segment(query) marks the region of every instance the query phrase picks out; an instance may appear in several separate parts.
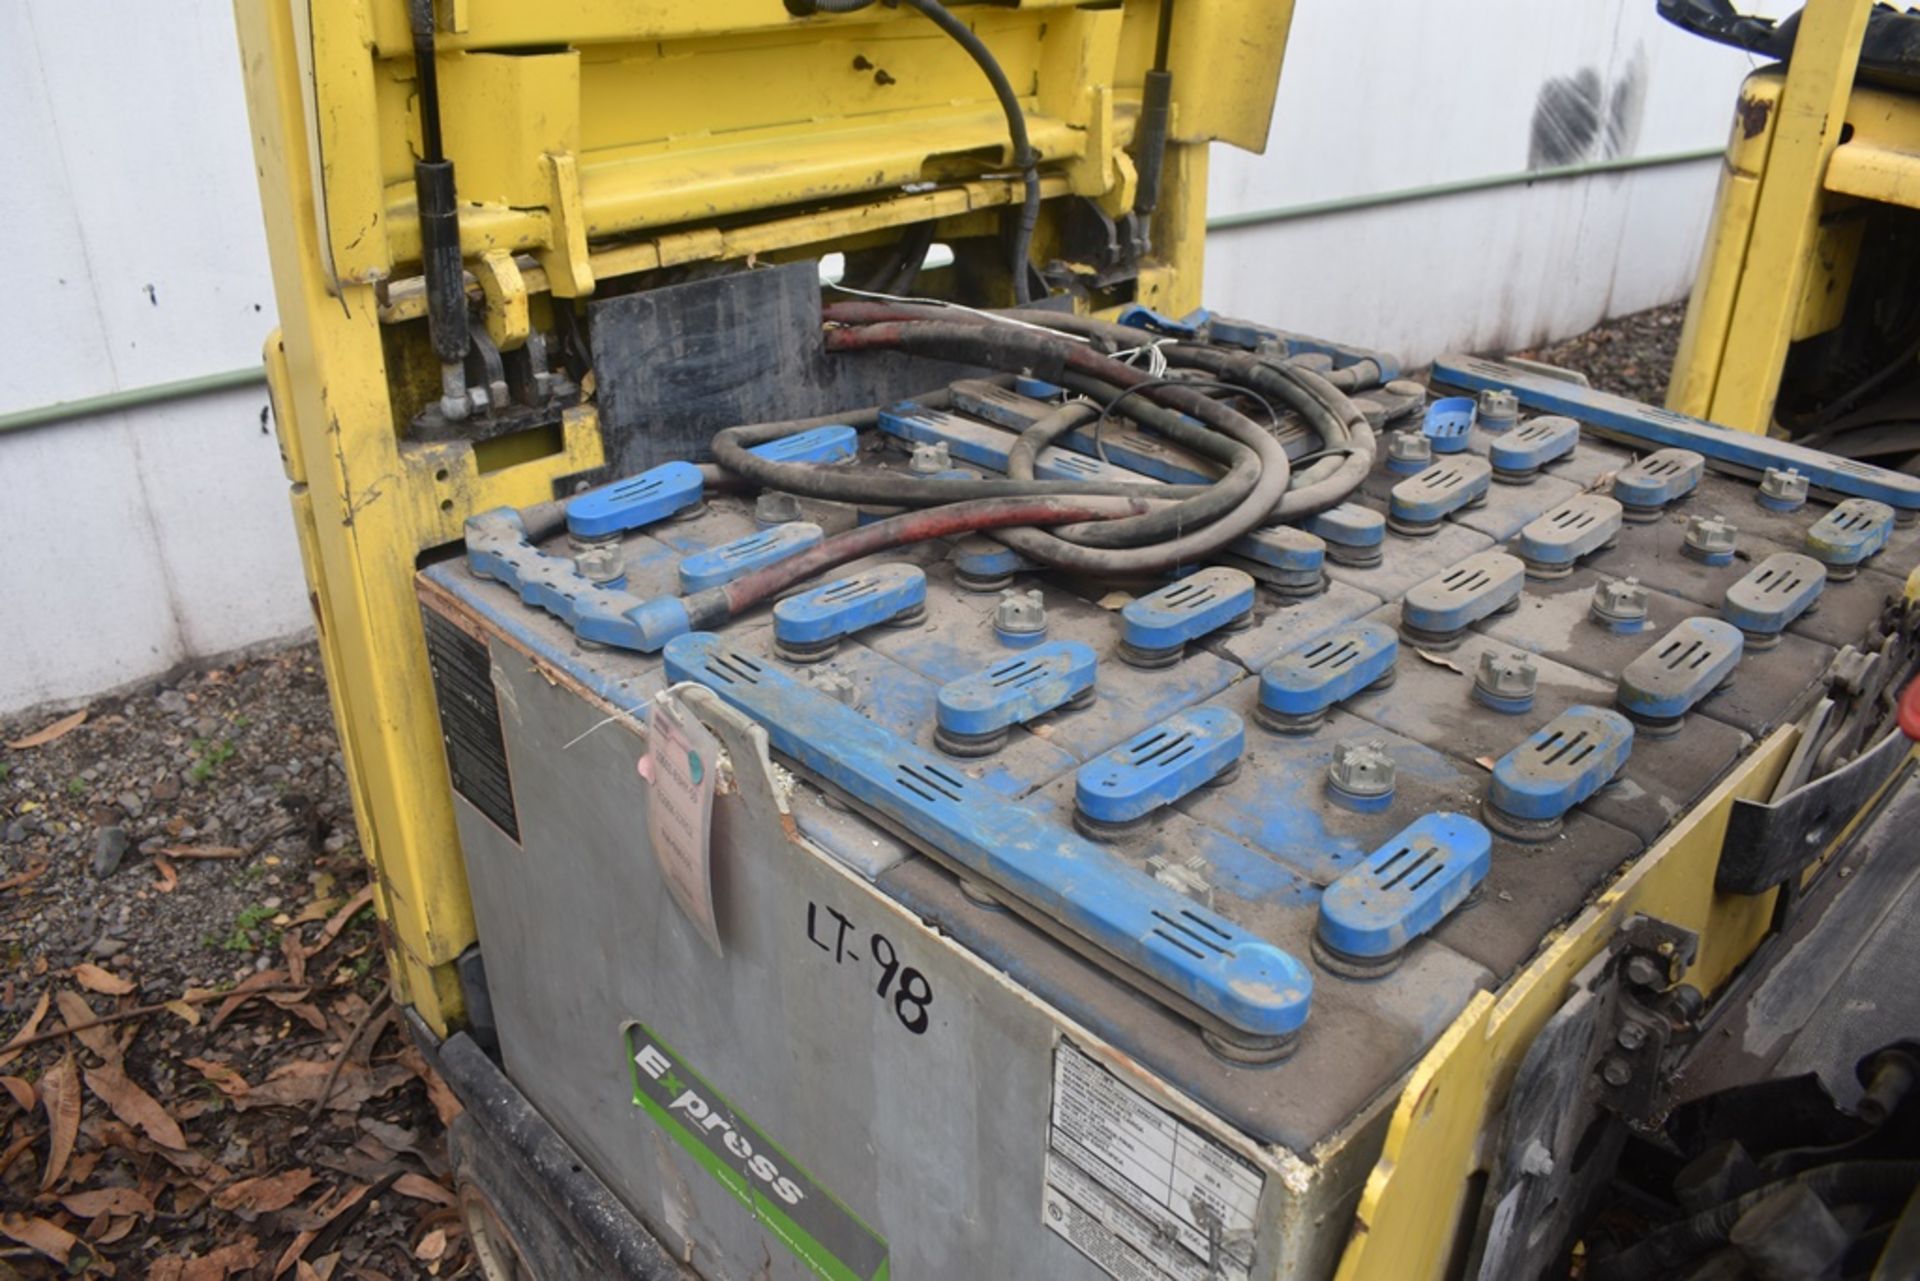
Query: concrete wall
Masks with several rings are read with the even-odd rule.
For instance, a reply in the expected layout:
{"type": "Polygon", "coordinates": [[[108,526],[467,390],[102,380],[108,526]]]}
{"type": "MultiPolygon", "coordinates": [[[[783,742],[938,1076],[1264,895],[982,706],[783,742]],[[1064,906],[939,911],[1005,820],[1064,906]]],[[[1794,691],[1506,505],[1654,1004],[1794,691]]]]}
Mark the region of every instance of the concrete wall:
{"type": "MultiPolygon", "coordinates": [[[[146,5],[114,0],[12,0],[0,13],[0,223],[8,231],[12,306],[0,310],[0,413],[253,365],[274,314],[228,1],[146,5]]],[[[1218,152],[1211,186],[1215,212],[1229,215],[1560,164],[1719,145],[1745,59],[1691,40],[1656,21],[1651,0],[1478,0],[1470,6],[1417,0],[1300,0],[1267,156],[1218,152]],[[1581,103],[1615,123],[1585,131],[1581,103]]],[[[0,485],[13,550],[0,561],[0,711],[82,696],[149,677],[183,661],[298,632],[310,624],[263,390],[251,389],[0,436],[0,485]]],[[[1209,257],[1210,297],[1216,308],[1426,357],[1446,347],[1501,348],[1577,332],[1601,318],[1683,296],[1704,230],[1716,167],[1710,162],[1270,223],[1216,234],[1209,257]]]]}
{"type": "MultiPolygon", "coordinates": [[[[216,0],[154,5],[98,0],[11,0],[0,7],[0,216],[8,245],[9,305],[0,309],[0,413],[255,365],[274,311],[230,7],[216,0]]],[[[283,478],[261,388],[0,435],[0,503],[11,548],[0,560],[0,710],[82,695],[148,677],[186,660],[297,632],[309,622],[283,478]]]]}
{"type": "MultiPolygon", "coordinates": [[[[1743,54],[1696,39],[1658,19],[1652,0],[1476,0],[1471,5],[1395,0],[1359,5],[1332,0],[1298,0],[1267,153],[1263,157],[1217,148],[1210,191],[1212,212],[1231,215],[1585,163],[1670,155],[1724,146],[1737,84],[1752,65],[1743,54]]],[[[1602,319],[1685,297],[1709,220],[1719,164],[1704,162],[1530,185],[1217,231],[1208,240],[1209,305],[1231,314],[1274,319],[1294,329],[1391,348],[1416,365],[1445,350],[1511,350],[1584,331],[1602,319]]],[[[1779,14],[1793,6],[1748,0],[1743,11],[1779,14]]]]}

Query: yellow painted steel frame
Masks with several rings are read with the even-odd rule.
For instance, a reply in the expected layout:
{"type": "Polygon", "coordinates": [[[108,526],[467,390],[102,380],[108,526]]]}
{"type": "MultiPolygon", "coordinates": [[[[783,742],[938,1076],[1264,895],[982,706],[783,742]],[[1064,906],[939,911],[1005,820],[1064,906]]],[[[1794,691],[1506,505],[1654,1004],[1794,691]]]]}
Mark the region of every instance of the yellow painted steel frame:
{"type": "MultiPolygon", "coordinates": [[[[854,15],[794,18],[779,0],[438,0],[440,96],[448,154],[458,169],[462,244],[491,336],[515,346],[552,298],[582,298],[610,280],[690,263],[752,263],[874,243],[890,229],[932,219],[952,239],[993,234],[986,212],[1019,199],[1002,118],[982,75],[957,46],[914,12],[881,5],[854,15]]],[[[410,168],[419,148],[419,107],[405,0],[234,0],[282,329],[267,342],[269,380],[306,571],[363,845],[375,868],[398,996],[441,1033],[461,1015],[451,962],[475,939],[412,578],[422,552],[456,543],[470,512],[550,499],[553,481],[604,461],[598,421],[590,403],[565,415],[557,451],[534,458],[403,439],[404,417],[417,402],[388,339],[425,349],[410,168]]],[[[1049,199],[1072,193],[1119,215],[1132,205],[1136,180],[1128,152],[1159,11],[1154,0],[1095,10],[1068,0],[1025,0],[1017,7],[961,10],[1006,69],[1027,112],[1049,199]]],[[[1136,301],[1179,314],[1200,301],[1208,143],[1263,147],[1291,11],[1291,0],[1207,0],[1176,11],[1170,61],[1176,94],[1152,259],[1142,265],[1136,301]]],[[[1059,242],[1051,205],[1035,247],[1044,258],[1059,242]]]]}
{"type": "Polygon", "coordinates": [[[1858,254],[1863,201],[1920,209],[1920,95],[1853,83],[1870,0],[1809,0],[1788,70],[1766,69],[1749,76],[1741,91],[1713,218],[1666,398],[1668,407],[1755,434],[1769,431],[1789,344],[1833,328],[1841,319],[1858,254]]]}

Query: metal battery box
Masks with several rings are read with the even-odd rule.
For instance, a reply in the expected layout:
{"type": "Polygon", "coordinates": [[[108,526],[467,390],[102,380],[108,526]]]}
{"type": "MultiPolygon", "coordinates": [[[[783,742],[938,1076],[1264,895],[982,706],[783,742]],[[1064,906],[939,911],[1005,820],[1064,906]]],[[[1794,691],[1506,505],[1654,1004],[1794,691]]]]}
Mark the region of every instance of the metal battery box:
{"type": "MultiPolygon", "coordinates": [[[[706,492],[671,465],[576,501],[586,536],[523,544],[508,521],[418,578],[483,959],[506,1069],[527,1097],[672,1250],[710,1277],[1265,1279],[1329,1274],[1403,1078],[1478,990],[1496,988],[1775,727],[1798,715],[1842,646],[1861,641],[1920,554],[1920,537],[1889,508],[1878,551],[1835,574],[1809,536],[1839,495],[1784,513],[1760,504],[1757,484],[1682,460],[1691,483],[1630,486],[1633,520],[1610,490],[1643,456],[1555,415],[1472,427],[1463,450],[1387,449],[1393,430],[1422,431],[1418,401],[1385,408],[1379,468],[1348,504],[1299,528],[1264,531],[1169,579],[1115,585],[1038,572],[989,539],[928,543],[835,570],[716,632],[680,635],[654,655],[602,644],[630,601],[658,601],[795,553],[876,514],[845,506],[706,492]],[[707,839],[656,848],[665,790],[713,779],[707,839]]],[[[964,383],[939,413],[900,404],[874,430],[781,445],[832,466],[888,469],[903,487],[954,466],[992,473],[1053,388],[964,383]]],[[[1179,478],[1200,463],[1159,442],[1065,438],[1040,474],[1179,478]]]]}

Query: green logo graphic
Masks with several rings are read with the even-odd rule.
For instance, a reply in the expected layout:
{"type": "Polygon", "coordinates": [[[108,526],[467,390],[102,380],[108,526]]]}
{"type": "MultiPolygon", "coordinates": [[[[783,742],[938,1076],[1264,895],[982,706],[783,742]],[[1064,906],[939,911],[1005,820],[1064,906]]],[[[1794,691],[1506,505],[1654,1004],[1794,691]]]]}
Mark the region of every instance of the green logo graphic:
{"type": "Polygon", "coordinates": [[[817,1275],[830,1281],[883,1281],[890,1274],[886,1241],[827,1191],[648,1028],[636,1022],[627,1027],[627,1051],[633,1082],[633,1100],[712,1176],[817,1275]]]}

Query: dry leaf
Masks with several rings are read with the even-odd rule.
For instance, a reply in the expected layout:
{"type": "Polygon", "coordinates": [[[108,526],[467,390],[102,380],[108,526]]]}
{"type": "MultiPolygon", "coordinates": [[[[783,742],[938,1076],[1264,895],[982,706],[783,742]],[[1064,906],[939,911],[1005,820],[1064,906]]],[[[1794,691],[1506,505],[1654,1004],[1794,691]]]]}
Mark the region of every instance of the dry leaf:
{"type": "Polygon", "coordinates": [[[296,1275],[297,1281],[321,1281],[320,1275],[311,1264],[302,1259],[296,1264],[296,1275]]]}
{"type": "Polygon", "coordinates": [[[138,1223],[139,1219],[131,1215],[112,1216],[106,1230],[94,1236],[92,1240],[95,1245],[112,1244],[126,1237],[138,1223]]]}
{"type": "Polygon", "coordinates": [[[49,1127],[49,1152],[41,1183],[42,1192],[54,1186],[66,1169],[78,1130],[82,1108],[82,1101],[74,1055],[70,1048],[62,1059],[42,1077],[39,1083],[40,1101],[47,1115],[49,1127]]]}
{"type": "Polygon", "coordinates": [[[402,1175],[391,1185],[393,1191],[414,1199],[428,1201],[449,1207],[457,1207],[458,1201],[454,1193],[440,1183],[423,1175],[411,1172],[402,1175]]]}
{"type": "Polygon", "coordinates": [[[17,750],[26,750],[46,745],[58,740],[85,722],[88,715],[88,709],[83,708],[53,722],[40,730],[18,740],[8,742],[5,746],[17,750]]]}
{"type": "Polygon", "coordinates": [[[9,878],[0,881],[0,892],[8,891],[30,883],[46,873],[50,867],[50,861],[40,859],[23,871],[9,878]]]}
{"type": "Polygon", "coordinates": [[[375,886],[370,882],[343,905],[328,920],[316,945],[309,951],[309,955],[316,954],[330,944],[345,927],[348,921],[363,908],[372,903],[375,886]]]}
{"type": "Polygon", "coordinates": [[[245,857],[247,852],[244,848],[225,846],[167,846],[160,849],[159,853],[174,858],[192,860],[208,860],[235,859],[245,857]]]}
{"type": "Polygon", "coordinates": [[[91,1219],[102,1214],[134,1215],[150,1219],[156,1210],[152,1200],[137,1189],[125,1187],[111,1187],[75,1193],[60,1198],[60,1204],[71,1213],[85,1219],[91,1219]]]}
{"type": "Polygon", "coordinates": [[[253,1238],[249,1237],[238,1242],[224,1246],[198,1259],[187,1261],[179,1275],[180,1281],[222,1281],[233,1272],[252,1267],[259,1262],[257,1244],[253,1238]]]}
{"type": "MultiPolygon", "coordinates": [[[[10,1047],[28,1039],[36,1034],[48,1011],[51,995],[50,990],[43,990],[29,1017],[9,1043],[10,1047]]],[[[19,1056],[22,1050],[0,1047],[0,1067],[6,1066],[19,1056]]]]}
{"type": "Polygon", "coordinates": [[[178,874],[174,866],[164,855],[156,854],[152,861],[161,878],[154,887],[157,892],[170,895],[178,886],[178,874]]]}
{"type": "Polygon", "coordinates": [[[243,1075],[230,1065],[222,1062],[200,1058],[188,1058],[183,1060],[186,1065],[196,1069],[219,1090],[231,1098],[246,1094],[251,1087],[243,1075]]]}
{"type": "Polygon", "coordinates": [[[36,1100],[34,1088],[29,1082],[17,1076],[0,1076],[0,1088],[4,1088],[22,1110],[29,1113],[33,1110],[36,1100]]]}
{"type": "Polygon", "coordinates": [[[1469,674],[1453,661],[1436,653],[1416,647],[1413,652],[1422,659],[1431,664],[1445,668],[1461,675],[1469,674]]]}
{"type": "Polygon", "coordinates": [[[20,1243],[63,1265],[67,1263],[71,1250],[78,1242],[78,1238],[44,1219],[15,1213],[0,1214],[0,1235],[20,1243]]]}
{"type": "Polygon", "coordinates": [[[218,1209],[247,1215],[277,1211],[289,1206],[309,1189],[318,1178],[310,1169],[300,1168],[273,1175],[243,1180],[221,1189],[214,1194],[213,1203],[218,1209]]]}
{"type": "Polygon", "coordinates": [[[202,1018],[198,1007],[184,1000],[177,999],[166,1002],[164,1008],[169,1012],[180,1018],[190,1026],[197,1026],[202,1018]]]}
{"type": "Polygon", "coordinates": [[[97,1014],[83,996],[76,992],[62,989],[54,995],[64,1023],[85,1046],[97,1056],[108,1063],[118,1063],[124,1055],[111,1027],[97,1023],[97,1014]],[[82,1026],[91,1022],[94,1026],[82,1026]]]}
{"type": "Polygon", "coordinates": [[[464,1111],[463,1106],[444,1081],[427,1062],[417,1047],[408,1042],[396,1056],[397,1061],[420,1079],[425,1086],[430,1100],[443,1125],[448,1125],[464,1111]]]}
{"type": "Polygon", "coordinates": [[[183,1151],[188,1143],[178,1125],[159,1102],[129,1078],[118,1064],[109,1064],[100,1068],[85,1070],[86,1085],[122,1121],[137,1128],[162,1147],[183,1151]]]}
{"type": "Polygon", "coordinates": [[[254,997],[260,987],[286,982],[287,976],[285,970],[274,969],[259,972],[240,982],[220,1005],[209,1025],[211,1030],[217,1030],[243,1005],[254,997]]]}
{"type": "Polygon", "coordinates": [[[437,1228],[427,1233],[415,1248],[414,1257],[424,1262],[433,1262],[443,1258],[447,1249],[447,1237],[444,1229],[437,1228]]]}
{"type": "Polygon", "coordinates": [[[338,896],[329,896],[315,898],[305,905],[292,919],[292,924],[298,925],[326,919],[340,906],[343,900],[338,896]]]}
{"type": "MultiPolygon", "coordinates": [[[[266,1106],[310,1107],[325,1087],[332,1064],[308,1060],[296,1060],[275,1069],[264,1083],[253,1086],[246,1095],[233,1098],[235,1108],[244,1111],[266,1106]]],[[[371,1098],[382,1097],[403,1086],[412,1074],[395,1063],[371,1069],[349,1061],[342,1066],[327,1105],[332,1110],[353,1112],[371,1098]]]]}
{"type": "Polygon", "coordinates": [[[84,962],[74,967],[73,976],[82,987],[99,994],[119,996],[130,994],[136,990],[136,983],[120,977],[95,964],[84,962]]]}

